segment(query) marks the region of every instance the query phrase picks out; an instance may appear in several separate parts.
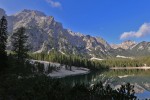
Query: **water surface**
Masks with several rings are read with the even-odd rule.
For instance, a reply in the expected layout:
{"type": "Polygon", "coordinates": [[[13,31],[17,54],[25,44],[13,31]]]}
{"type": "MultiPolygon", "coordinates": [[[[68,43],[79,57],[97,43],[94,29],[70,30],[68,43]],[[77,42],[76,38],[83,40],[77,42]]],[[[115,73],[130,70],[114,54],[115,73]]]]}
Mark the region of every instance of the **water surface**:
{"type": "Polygon", "coordinates": [[[73,84],[78,83],[82,83],[91,84],[91,85],[101,81],[105,84],[104,85],[110,84],[112,88],[116,89],[122,84],[128,83],[128,82],[134,85],[135,87],[134,89],[138,98],[142,99],[146,98],[150,98],[150,70],[136,69],[132,69],[128,70],[116,70],[100,71],[95,71],[85,75],[69,76],[61,79],[61,81],[63,81],[69,84],[75,85],[73,84]]]}

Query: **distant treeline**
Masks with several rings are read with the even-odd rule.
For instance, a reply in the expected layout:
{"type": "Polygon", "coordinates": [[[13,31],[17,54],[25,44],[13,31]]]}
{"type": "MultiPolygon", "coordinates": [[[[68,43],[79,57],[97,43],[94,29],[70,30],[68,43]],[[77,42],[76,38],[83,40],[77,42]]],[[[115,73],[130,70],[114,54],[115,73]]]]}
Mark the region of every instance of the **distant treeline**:
{"type": "Polygon", "coordinates": [[[115,58],[111,58],[104,60],[100,60],[102,61],[95,60],[95,61],[81,57],[74,55],[66,55],[59,53],[61,52],[52,51],[48,53],[40,53],[30,54],[30,57],[33,59],[39,60],[43,60],[47,61],[56,62],[67,65],[72,66],[85,67],[91,69],[100,69],[114,67],[138,67],[145,66],[145,64],[148,66],[150,66],[150,57],[144,57],[132,59],[115,58]]]}
{"type": "Polygon", "coordinates": [[[150,67],[150,54],[149,56],[141,57],[137,58],[139,62],[142,62],[143,64],[147,64],[145,65],[150,67]]]}
{"type": "Polygon", "coordinates": [[[109,68],[98,61],[92,61],[88,59],[74,55],[66,55],[62,54],[59,52],[57,52],[53,50],[54,51],[52,51],[48,53],[40,53],[30,54],[31,59],[42,60],[46,61],[55,62],[66,65],[70,66],[85,67],[91,69],[105,69],[109,68]]]}
{"type": "Polygon", "coordinates": [[[137,59],[130,59],[116,58],[112,58],[114,59],[109,59],[100,61],[100,63],[101,63],[106,66],[113,67],[139,67],[144,66],[144,63],[141,61],[137,59]]]}

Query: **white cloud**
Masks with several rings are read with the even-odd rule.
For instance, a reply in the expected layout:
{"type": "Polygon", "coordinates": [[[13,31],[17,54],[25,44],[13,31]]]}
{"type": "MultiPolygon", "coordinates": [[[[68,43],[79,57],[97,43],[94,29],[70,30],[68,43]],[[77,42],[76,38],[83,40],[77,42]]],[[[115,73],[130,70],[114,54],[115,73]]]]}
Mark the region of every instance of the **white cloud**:
{"type": "Polygon", "coordinates": [[[61,8],[62,7],[60,2],[59,2],[52,0],[46,0],[52,7],[57,8],[61,8]]]}
{"type": "Polygon", "coordinates": [[[138,29],[140,30],[136,31],[124,32],[120,37],[120,39],[125,39],[134,37],[139,38],[150,34],[150,23],[145,23],[138,29]]]}

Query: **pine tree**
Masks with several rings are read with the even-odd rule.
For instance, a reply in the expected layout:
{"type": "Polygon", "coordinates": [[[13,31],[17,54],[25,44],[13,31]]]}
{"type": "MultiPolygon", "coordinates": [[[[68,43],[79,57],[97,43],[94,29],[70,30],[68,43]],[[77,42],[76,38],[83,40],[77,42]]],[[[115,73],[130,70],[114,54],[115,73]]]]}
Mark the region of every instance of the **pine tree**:
{"type": "Polygon", "coordinates": [[[3,16],[0,21],[0,70],[1,70],[5,67],[7,66],[7,54],[5,50],[6,50],[7,36],[7,21],[5,17],[6,16],[3,16]]]}
{"type": "Polygon", "coordinates": [[[27,42],[28,38],[28,37],[25,32],[25,28],[23,27],[19,28],[16,32],[13,33],[12,38],[11,36],[13,49],[12,51],[14,51],[18,59],[18,60],[23,61],[26,57],[27,59],[28,54],[27,54],[29,50],[29,46],[27,42]]]}

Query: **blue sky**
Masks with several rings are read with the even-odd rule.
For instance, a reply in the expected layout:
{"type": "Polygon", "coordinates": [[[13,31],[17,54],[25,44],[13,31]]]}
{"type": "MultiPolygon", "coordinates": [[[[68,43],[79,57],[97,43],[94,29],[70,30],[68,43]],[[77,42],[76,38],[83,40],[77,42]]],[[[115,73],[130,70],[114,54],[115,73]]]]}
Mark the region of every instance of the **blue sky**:
{"type": "Polygon", "coordinates": [[[125,40],[133,40],[138,42],[143,41],[150,41],[150,0],[0,0],[0,8],[1,8],[5,9],[8,15],[14,14],[15,13],[24,9],[28,9],[37,10],[44,12],[46,15],[55,17],[56,21],[61,22],[65,28],[70,29],[75,32],[80,32],[86,34],[88,34],[94,36],[98,36],[103,38],[110,43],[119,43],[125,40]]]}

